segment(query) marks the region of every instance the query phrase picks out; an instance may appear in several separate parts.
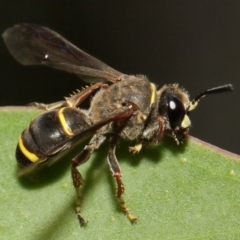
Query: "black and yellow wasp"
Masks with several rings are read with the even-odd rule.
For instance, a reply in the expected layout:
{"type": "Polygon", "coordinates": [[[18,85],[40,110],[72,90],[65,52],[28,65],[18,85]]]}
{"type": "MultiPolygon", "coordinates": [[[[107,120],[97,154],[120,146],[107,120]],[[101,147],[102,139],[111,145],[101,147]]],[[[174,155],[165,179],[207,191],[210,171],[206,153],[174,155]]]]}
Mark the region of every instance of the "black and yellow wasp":
{"type": "Polygon", "coordinates": [[[223,92],[232,90],[232,84],[217,87],[204,91],[191,101],[187,92],[176,84],[167,84],[158,89],[156,85],[148,80],[144,75],[127,75],[117,71],[76,47],[61,36],[48,28],[32,24],[20,24],[7,29],[3,34],[3,39],[14,58],[24,65],[44,65],[76,74],[83,80],[94,84],[62,101],[50,104],[34,104],[40,108],[44,108],[46,111],[37,116],[22,133],[19,139],[16,151],[16,158],[20,169],[23,174],[32,171],[50,159],[58,156],[65,149],[70,147],[73,142],[80,142],[84,139],[91,137],[90,141],[80,153],[71,160],[71,174],[77,197],[76,212],[81,226],[86,225],[87,221],[82,217],[81,207],[80,187],[83,183],[83,179],[77,167],[87,161],[94,150],[99,148],[105,140],[109,138],[109,151],[107,157],[110,168],[117,184],[116,191],[116,196],[119,201],[123,211],[131,222],[136,222],[137,217],[130,213],[123,199],[124,186],[121,180],[121,172],[115,152],[119,137],[136,143],[128,149],[135,154],[145,145],[159,142],[164,134],[171,136],[177,144],[183,142],[187,137],[191,123],[189,117],[189,113],[196,108],[201,98],[208,94],[223,92]],[[95,92],[91,101],[90,108],[86,110],[80,109],[82,102],[95,92]]]}

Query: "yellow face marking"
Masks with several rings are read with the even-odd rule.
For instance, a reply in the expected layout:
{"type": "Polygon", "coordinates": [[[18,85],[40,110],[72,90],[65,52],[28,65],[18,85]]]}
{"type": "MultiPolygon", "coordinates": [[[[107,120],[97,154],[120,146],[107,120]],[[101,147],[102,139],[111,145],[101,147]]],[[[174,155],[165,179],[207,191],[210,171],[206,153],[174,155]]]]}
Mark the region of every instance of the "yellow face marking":
{"type": "Polygon", "coordinates": [[[185,129],[189,127],[190,127],[191,123],[189,118],[185,113],[185,115],[181,124],[181,127],[185,129]]]}
{"type": "Polygon", "coordinates": [[[156,87],[152,82],[151,85],[151,92],[152,92],[151,96],[151,100],[150,101],[151,105],[155,102],[156,98],[156,87]]]}
{"type": "Polygon", "coordinates": [[[67,123],[64,115],[63,112],[65,108],[61,108],[58,113],[58,116],[62,127],[64,132],[68,135],[70,136],[74,134],[73,133],[71,129],[68,125],[67,123]]]}
{"type": "Polygon", "coordinates": [[[39,160],[39,157],[33,153],[27,150],[24,145],[22,140],[21,135],[18,142],[19,147],[24,155],[25,155],[26,158],[32,162],[35,162],[39,160]]]}

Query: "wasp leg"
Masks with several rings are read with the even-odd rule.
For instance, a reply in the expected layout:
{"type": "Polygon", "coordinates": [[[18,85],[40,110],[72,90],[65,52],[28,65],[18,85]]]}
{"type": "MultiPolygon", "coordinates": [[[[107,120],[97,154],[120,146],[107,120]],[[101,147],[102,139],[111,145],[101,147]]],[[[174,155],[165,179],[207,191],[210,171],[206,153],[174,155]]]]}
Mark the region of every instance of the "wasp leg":
{"type": "Polygon", "coordinates": [[[118,137],[119,136],[115,135],[111,137],[110,142],[110,147],[108,155],[108,162],[110,167],[111,173],[112,171],[113,176],[116,180],[117,184],[116,192],[115,196],[116,196],[120,203],[121,208],[131,222],[134,223],[137,221],[137,217],[132,214],[127,207],[123,198],[122,195],[124,192],[124,187],[123,183],[121,179],[121,172],[119,164],[115,154],[116,146],[118,142],[118,137]]]}
{"type": "Polygon", "coordinates": [[[99,89],[100,88],[104,89],[108,88],[108,85],[106,84],[101,83],[97,83],[88,87],[87,87],[81,91],[80,91],[69,97],[65,98],[66,104],[65,102],[64,108],[65,106],[70,107],[77,107],[95,91],[99,89]]]}
{"type": "Polygon", "coordinates": [[[108,86],[109,85],[101,83],[97,83],[95,84],[90,86],[84,89],[83,90],[73,94],[72,96],[68,97],[65,98],[65,100],[52,103],[48,104],[34,102],[27,105],[31,106],[48,111],[64,107],[76,107],[78,106],[95,91],[99,89],[100,88],[106,89],[108,86]]]}
{"type": "Polygon", "coordinates": [[[102,135],[99,136],[98,137],[96,133],[91,140],[88,145],[86,145],[82,152],[78,155],[72,160],[71,169],[71,173],[74,187],[76,191],[77,200],[76,201],[76,212],[81,226],[86,226],[87,222],[83,217],[81,213],[81,197],[80,186],[82,186],[84,182],[83,178],[81,174],[78,170],[77,167],[82,164],[86,162],[90,157],[93,151],[98,148],[103,143],[106,138],[106,137],[102,135]]]}
{"type": "MultiPolygon", "coordinates": [[[[99,147],[104,141],[106,138],[105,136],[98,133],[96,133],[91,140],[88,145],[86,145],[82,152],[75,157],[72,161],[71,168],[71,173],[74,187],[76,191],[77,200],[76,205],[76,212],[81,226],[85,226],[87,223],[83,217],[81,213],[81,197],[80,186],[83,185],[83,179],[81,174],[78,170],[77,167],[82,164],[86,162],[90,157],[93,151],[99,147]]],[[[100,121],[94,124],[90,127],[84,131],[81,132],[73,137],[73,139],[76,138],[76,140],[80,138],[80,141],[86,135],[87,135],[92,132],[96,132],[98,130],[102,127],[111,122],[115,122],[115,121],[127,119],[132,116],[133,113],[136,109],[135,105],[131,104],[127,104],[127,105],[122,108],[123,109],[118,109],[112,114],[107,118],[100,121]]]]}
{"type": "Polygon", "coordinates": [[[42,103],[34,102],[27,104],[27,106],[35,107],[35,108],[44,110],[46,111],[55,109],[59,108],[63,107],[61,106],[66,102],[64,101],[57,101],[59,102],[55,102],[50,104],[46,104],[42,103]]]}

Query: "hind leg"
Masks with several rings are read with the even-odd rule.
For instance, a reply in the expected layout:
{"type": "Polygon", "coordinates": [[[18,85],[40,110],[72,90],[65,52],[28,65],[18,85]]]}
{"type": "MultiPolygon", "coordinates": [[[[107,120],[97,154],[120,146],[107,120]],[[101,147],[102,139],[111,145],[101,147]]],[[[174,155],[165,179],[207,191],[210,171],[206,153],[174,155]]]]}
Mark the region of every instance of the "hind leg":
{"type": "Polygon", "coordinates": [[[79,222],[81,226],[86,226],[87,222],[83,217],[81,213],[81,195],[80,188],[83,184],[84,181],[82,176],[80,172],[78,171],[77,167],[82,164],[86,162],[90,157],[94,150],[98,148],[104,141],[106,137],[102,135],[98,136],[97,137],[97,133],[91,140],[88,145],[86,145],[82,152],[78,155],[72,160],[71,169],[71,173],[74,187],[76,191],[77,200],[76,201],[76,211],[79,222]]]}
{"type": "Polygon", "coordinates": [[[39,109],[47,110],[47,111],[56,109],[64,107],[76,107],[78,106],[95,91],[99,89],[100,88],[106,88],[109,86],[106,84],[101,83],[97,83],[95,84],[90,86],[76,93],[75,93],[69,97],[66,97],[65,100],[52,103],[48,104],[34,102],[27,105],[32,106],[33,106],[39,109]]]}

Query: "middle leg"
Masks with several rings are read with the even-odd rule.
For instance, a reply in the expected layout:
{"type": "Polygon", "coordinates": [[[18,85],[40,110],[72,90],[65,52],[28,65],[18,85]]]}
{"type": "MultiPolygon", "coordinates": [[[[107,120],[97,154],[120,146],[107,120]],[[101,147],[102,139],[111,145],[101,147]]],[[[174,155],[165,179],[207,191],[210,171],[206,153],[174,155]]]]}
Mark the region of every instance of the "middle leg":
{"type": "Polygon", "coordinates": [[[108,162],[112,173],[114,178],[115,178],[117,184],[116,193],[115,195],[118,200],[120,204],[121,208],[131,222],[134,223],[137,221],[137,217],[132,214],[126,205],[126,204],[122,196],[122,195],[124,192],[124,187],[123,183],[121,179],[121,172],[119,164],[115,154],[116,147],[118,142],[118,137],[117,135],[113,135],[110,140],[110,148],[108,154],[108,162]]]}

